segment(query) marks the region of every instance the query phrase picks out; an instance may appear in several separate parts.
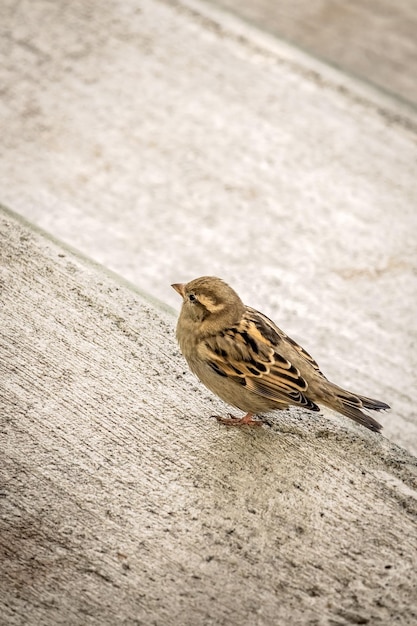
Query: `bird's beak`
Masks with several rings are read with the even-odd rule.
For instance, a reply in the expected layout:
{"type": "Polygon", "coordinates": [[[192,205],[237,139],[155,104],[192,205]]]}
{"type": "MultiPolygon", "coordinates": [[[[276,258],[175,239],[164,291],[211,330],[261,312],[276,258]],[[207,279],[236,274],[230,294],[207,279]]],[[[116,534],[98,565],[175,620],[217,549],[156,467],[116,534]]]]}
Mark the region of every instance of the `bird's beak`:
{"type": "Polygon", "coordinates": [[[171,285],[177,292],[182,298],[185,298],[185,284],[180,283],[176,283],[171,285]]]}

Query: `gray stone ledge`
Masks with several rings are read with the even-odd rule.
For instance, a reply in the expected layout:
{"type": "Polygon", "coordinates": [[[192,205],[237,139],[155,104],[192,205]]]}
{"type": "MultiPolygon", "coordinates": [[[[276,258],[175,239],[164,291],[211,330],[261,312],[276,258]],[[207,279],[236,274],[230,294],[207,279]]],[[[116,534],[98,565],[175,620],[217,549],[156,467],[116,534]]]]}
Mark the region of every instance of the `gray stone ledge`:
{"type": "Polygon", "coordinates": [[[412,624],[416,622],[416,564],[417,459],[384,438],[332,414],[310,415],[295,411],[275,415],[262,430],[228,429],[217,424],[209,415],[226,409],[188,373],[174,341],[174,316],[127,285],[39,233],[5,210],[0,217],[1,285],[1,421],[0,612],[4,625],[190,625],[203,624],[241,625],[312,624],[412,624]]]}

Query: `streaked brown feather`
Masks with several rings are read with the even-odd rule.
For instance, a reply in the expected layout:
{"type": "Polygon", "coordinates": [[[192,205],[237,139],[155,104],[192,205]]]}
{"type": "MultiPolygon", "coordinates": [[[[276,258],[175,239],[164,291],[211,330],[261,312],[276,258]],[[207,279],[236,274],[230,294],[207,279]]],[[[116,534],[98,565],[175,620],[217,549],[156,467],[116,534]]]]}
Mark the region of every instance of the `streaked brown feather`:
{"type": "MultiPolygon", "coordinates": [[[[301,375],[300,370],[279,352],[279,347],[282,342],[281,331],[266,317],[254,310],[247,307],[241,320],[238,324],[226,329],[221,333],[205,338],[198,348],[200,358],[205,359],[212,369],[221,376],[227,377],[244,386],[254,393],[269,399],[284,403],[298,404],[312,410],[320,410],[305,394],[308,389],[308,383],[301,375]]],[[[293,346],[298,346],[302,355],[302,350],[295,342],[291,342],[293,346]]]]}
{"type": "Polygon", "coordinates": [[[275,333],[281,340],[284,340],[291,344],[294,348],[304,359],[304,360],[323,376],[324,376],[318,364],[312,356],[294,340],[283,331],[277,327],[275,323],[263,314],[250,307],[246,307],[248,316],[257,324],[258,328],[260,325],[258,320],[262,320],[262,328],[266,337],[267,334],[275,333]]]}

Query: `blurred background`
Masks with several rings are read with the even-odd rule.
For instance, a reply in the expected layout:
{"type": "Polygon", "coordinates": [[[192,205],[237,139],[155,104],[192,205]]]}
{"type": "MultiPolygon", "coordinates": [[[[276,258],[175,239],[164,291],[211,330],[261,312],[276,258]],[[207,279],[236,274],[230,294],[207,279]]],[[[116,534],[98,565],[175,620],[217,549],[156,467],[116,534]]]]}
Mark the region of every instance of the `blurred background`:
{"type": "Polygon", "coordinates": [[[413,404],[416,385],[417,133],[416,101],[417,3],[380,1],[242,2],[227,0],[211,3],[194,0],[112,0],[104,4],[89,0],[3,0],[0,4],[1,157],[0,162],[0,202],[178,311],[181,302],[169,285],[205,274],[219,275],[231,283],[247,303],[262,310],[314,355],[329,378],[353,391],[384,400],[393,406],[391,413],[381,416],[386,435],[417,453],[417,417],[413,404]]]}
{"type": "Polygon", "coordinates": [[[417,103],[417,8],[417,3],[409,0],[351,0],[347,2],[340,0],[280,0],[276,3],[272,0],[217,0],[216,4],[255,24],[263,30],[279,37],[349,74],[370,83],[415,107],[417,103]]]}

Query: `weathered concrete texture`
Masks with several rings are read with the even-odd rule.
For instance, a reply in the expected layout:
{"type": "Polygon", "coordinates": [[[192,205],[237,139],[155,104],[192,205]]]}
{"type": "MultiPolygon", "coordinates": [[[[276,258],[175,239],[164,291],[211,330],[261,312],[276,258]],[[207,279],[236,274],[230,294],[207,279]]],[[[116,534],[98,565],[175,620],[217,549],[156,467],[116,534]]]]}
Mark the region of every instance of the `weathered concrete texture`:
{"type": "Polygon", "coordinates": [[[415,69],[417,65],[417,4],[408,0],[348,0],[279,0],[213,0],[214,3],[235,12],[264,30],[275,34],[351,74],[376,85],[384,90],[417,106],[417,85],[415,69]]]}
{"type": "Polygon", "coordinates": [[[1,422],[0,611],[2,624],[13,626],[152,624],[158,626],[315,624],[416,624],[416,569],[417,461],[404,450],[350,422],[294,411],[280,414],[262,429],[226,429],[208,416],[225,408],[187,374],[173,338],[174,317],[108,276],[15,220],[11,215],[2,212],[0,225],[1,277],[1,422]]]}
{"type": "Polygon", "coordinates": [[[326,375],[354,391],[389,402],[394,410],[382,417],[385,434],[417,454],[417,426],[415,399],[417,363],[415,314],[417,241],[416,122],[395,105],[292,49],[197,2],[114,0],[104,3],[80,0],[2,2],[0,23],[7,32],[1,41],[3,60],[0,65],[2,149],[0,164],[0,198],[31,220],[164,301],[179,307],[178,297],[168,285],[204,274],[217,274],[229,281],[249,304],[263,310],[316,357],[326,375]]]}

